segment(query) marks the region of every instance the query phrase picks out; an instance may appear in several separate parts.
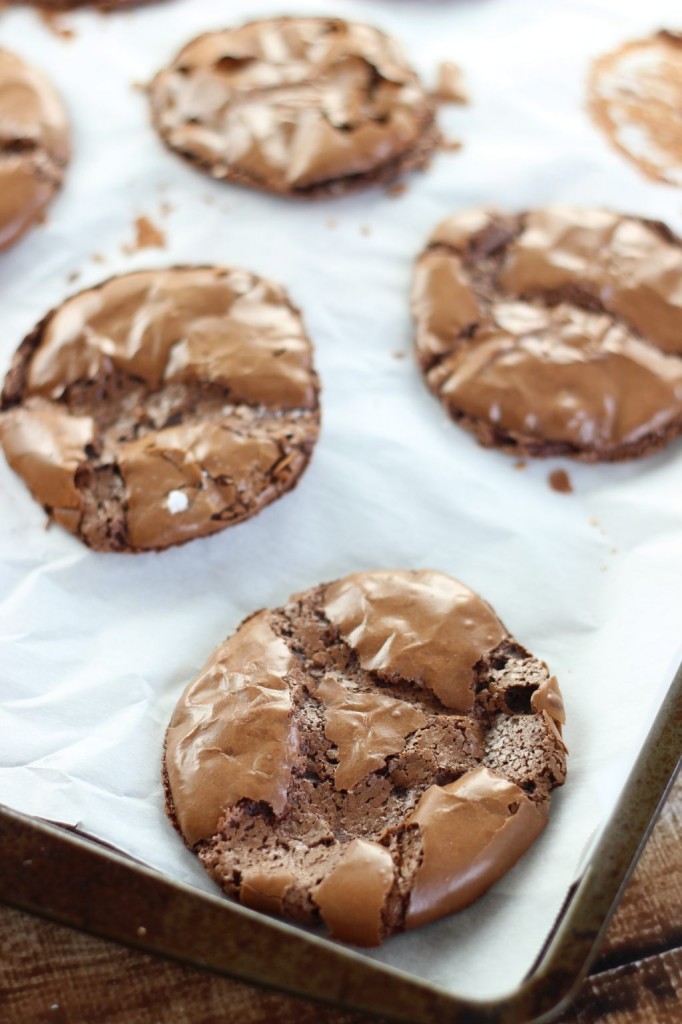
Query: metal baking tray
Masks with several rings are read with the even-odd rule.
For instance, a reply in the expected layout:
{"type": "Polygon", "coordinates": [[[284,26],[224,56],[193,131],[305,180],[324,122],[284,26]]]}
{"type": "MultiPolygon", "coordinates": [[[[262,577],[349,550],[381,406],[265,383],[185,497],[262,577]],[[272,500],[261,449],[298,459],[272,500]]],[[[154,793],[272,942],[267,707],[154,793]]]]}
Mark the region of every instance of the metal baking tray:
{"type": "Polygon", "coordinates": [[[68,834],[58,827],[0,807],[0,899],[6,904],[120,943],[204,969],[326,1003],[413,1024],[539,1024],[550,1019],[572,999],[595,958],[609,922],[676,775],[682,748],[682,666],[677,672],[619,800],[580,877],[568,893],[562,911],[527,977],[517,989],[498,1000],[476,1001],[459,998],[441,988],[371,961],[328,941],[168,879],[88,839],[68,834]]]}
{"type": "MultiPolygon", "coordinates": [[[[192,33],[215,25],[214,1],[144,6],[129,16],[105,19],[84,13],[69,44],[48,33],[17,4],[3,14],[3,43],[31,55],[58,83],[75,115],[77,150],[66,187],[43,228],[3,262],[3,359],[48,308],[62,301],[74,271],[84,287],[111,273],[187,260],[188,250],[207,260],[245,266],[287,285],[305,313],[316,343],[325,391],[325,429],[306,483],[274,517],[253,521],[231,546],[196,548],[191,557],[169,552],[160,563],[77,562],[80,553],[40,532],[40,516],[13,481],[4,515],[16,528],[7,550],[55,556],[73,568],[63,601],[39,607],[23,584],[34,566],[12,565],[26,602],[13,622],[22,638],[35,620],[70,640],[73,662],[51,647],[21,652],[28,688],[46,672],[78,666],[112,694],[133,663],[129,627],[98,646],[117,663],[106,675],[89,647],[97,633],[86,613],[100,590],[107,595],[102,617],[127,627],[137,604],[119,614],[144,573],[158,571],[145,598],[183,642],[154,653],[158,722],[176,684],[188,678],[229,622],[296,589],[361,568],[424,559],[479,589],[530,648],[545,657],[562,680],[569,667],[602,702],[592,681],[605,666],[620,686],[629,656],[642,653],[627,682],[643,698],[636,708],[621,700],[618,711],[635,723],[650,694],[640,687],[652,649],[665,656],[652,618],[660,617],[670,635],[679,573],[672,548],[664,580],[628,590],[621,567],[636,535],[628,516],[637,489],[641,538],[666,538],[681,519],[669,500],[680,471],[674,460],[603,469],[571,468],[575,498],[553,496],[538,464],[518,474],[491,453],[485,457],[446,420],[405,357],[410,336],[405,297],[411,263],[435,221],[462,206],[497,201],[511,209],[563,197],[587,204],[609,202],[681,225],[664,188],[640,180],[596,140],[580,109],[579,69],[591,54],[664,20],[673,0],[660,0],[632,13],[616,0],[589,5],[569,0],[539,6],[534,0],[405,4],[336,0],[328,6],[389,28],[405,41],[426,75],[447,56],[462,61],[475,100],[470,109],[442,111],[443,129],[466,142],[462,154],[442,157],[399,201],[366,196],[308,210],[299,223],[292,208],[246,192],[231,195],[172,160],[150,134],[145,106],[130,80],[145,81],[192,33]],[[165,253],[124,254],[134,215],[160,210],[161,197],[170,206],[165,253]],[[621,644],[602,629],[605,659],[579,667],[584,629],[603,626],[594,592],[629,623],[621,644]],[[442,501],[437,530],[430,506],[450,479],[459,501],[442,501]],[[185,600],[186,581],[198,577],[213,604],[185,600]],[[431,544],[404,547],[407,524],[421,523],[431,544]],[[579,648],[555,643],[568,612],[579,648]],[[623,527],[607,537],[617,496],[623,497],[623,527]],[[175,616],[173,581],[183,589],[182,624],[175,616]],[[583,556],[577,587],[567,571],[577,553],[583,556]],[[226,602],[229,579],[240,579],[238,599],[226,602]],[[491,534],[490,510],[500,507],[501,530],[491,534]],[[355,402],[361,368],[367,402],[355,402]],[[98,90],[83,89],[83,73],[98,81],[98,90]],[[393,522],[396,543],[379,544],[393,522]],[[365,405],[381,429],[367,430],[365,405]],[[254,223],[268,226],[266,246],[254,223]],[[552,609],[535,621],[538,604],[552,609]],[[610,601],[622,591],[624,609],[610,601]],[[608,551],[617,542],[621,561],[608,551]],[[367,353],[367,337],[379,339],[367,353]]],[[[541,952],[542,934],[523,967],[539,954],[525,981],[503,999],[474,1002],[305,932],[182,885],[86,839],[13,811],[0,813],[0,900],[78,928],[194,965],[316,999],[413,1022],[538,1020],[571,994],[586,970],[670,782],[681,745],[681,681],[677,676],[621,800],[541,952]]],[[[3,799],[28,811],[79,821],[80,807],[33,801],[42,780],[34,774],[21,797],[8,788],[3,799]]],[[[230,19],[244,20],[273,7],[271,0],[233,0],[230,19]]],[[[99,704],[79,736],[98,741],[99,704]]],[[[319,11],[319,0],[296,0],[296,12],[319,11]]],[[[649,552],[627,569],[637,585],[649,552]]],[[[45,735],[60,719],[49,704],[44,719],[45,735]]],[[[576,701],[576,731],[591,710],[576,701]]],[[[157,628],[149,649],[164,646],[164,632],[157,628]]],[[[650,672],[654,686],[661,680],[660,664],[650,672]]],[[[97,833],[97,820],[86,817],[84,827],[97,833]]],[[[115,771],[127,762],[116,752],[115,771]]]]}

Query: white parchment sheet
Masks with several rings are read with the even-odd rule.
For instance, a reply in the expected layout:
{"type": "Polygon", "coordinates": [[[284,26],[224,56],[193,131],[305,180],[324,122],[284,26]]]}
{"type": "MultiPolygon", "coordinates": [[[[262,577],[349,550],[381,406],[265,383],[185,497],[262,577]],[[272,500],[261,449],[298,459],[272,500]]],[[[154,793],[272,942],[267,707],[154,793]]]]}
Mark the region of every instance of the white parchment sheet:
{"type": "Polygon", "coordinates": [[[0,370],[4,372],[18,343],[44,313],[73,291],[123,270],[196,261],[238,264],[284,283],[305,315],[323,385],[323,431],[313,462],[294,492],[241,526],[157,555],[95,555],[59,528],[45,529],[45,515],[0,457],[0,802],[39,815],[75,824],[181,880],[211,891],[212,885],[165,820],[159,767],[164,730],[177,696],[216,645],[253,609],[281,604],[294,591],[362,569],[400,566],[437,568],[460,578],[487,598],[520,641],[546,659],[559,678],[568,710],[569,781],[555,796],[549,828],[528,855],[493,891],[466,912],[391,941],[373,957],[470,996],[495,996],[517,985],[542,946],[588,843],[617,798],[681,653],[682,445],[633,464],[591,467],[540,460],[519,472],[511,458],[483,449],[450,421],[421,381],[412,357],[408,296],[413,260],[434,224],[451,212],[487,202],[514,210],[553,201],[611,206],[661,218],[682,231],[682,191],[649,182],[610,148],[583,112],[585,72],[592,55],[663,25],[679,28],[680,0],[463,0],[459,2],[310,0],[172,0],[115,17],[85,13],[66,17],[76,38],[61,40],[25,8],[0,14],[0,42],[46,69],[62,91],[73,117],[75,154],[64,191],[49,211],[47,223],[0,257],[0,370]],[[165,151],[151,129],[141,84],[197,32],[273,13],[323,13],[365,19],[396,34],[429,84],[441,59],[462,65],[473,104],[440,111],[446,135],[463,139],[462,152],[437,155],[429,172],[410,177],[406,194],[394,199],[381,190],[318,204],[292,203],[213,182],[165,151]],[[167,248],[125,254],[138,215],[146,215],[167,233],[167,248]],[[548,473],[559,465],[568,470],[575,493],[557,495],[548,485],[548,473]]]}

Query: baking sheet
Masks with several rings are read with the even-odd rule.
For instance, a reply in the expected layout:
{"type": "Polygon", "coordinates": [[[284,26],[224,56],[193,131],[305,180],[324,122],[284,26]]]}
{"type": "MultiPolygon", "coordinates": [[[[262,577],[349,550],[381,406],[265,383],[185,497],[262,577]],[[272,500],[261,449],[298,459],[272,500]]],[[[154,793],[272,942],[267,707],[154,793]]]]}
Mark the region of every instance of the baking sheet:
{"type": "Polygon", "coordinates": [[[25,9],[0,14],[0,42],[46,69],[64,94],[73,118],[75,155],[64,192],[49,211],[47,223],[0,259],[0,370],[37,319],[69,293],[120,271],[194,261],[235,263],[283,282],[305,314],[323,384],[323,431],[313,462],[295,492],[239,527],[158,555],[96,555],[46,520],[23,486],[0,459],[0,634],[3,687],[0,708],[0,803],[78,826],[177,878],[210,891],[212,885],[165,820],[159,770],[163,734],[177,696],[214,647],[248,612],[282,603],[292,591],[363,568],[399,566],[437,568],[457,576],[486,597],[519,640],[548,661],[562,686],[568,712],[569,778],[555,797],[549,828],[521,863],[476,906],[366,954],[470,997],[493,997],[516,986],[534,961],[592,838],[614,804],[681,655],[682,446],[630,465],[586,467],[552,459],[517,469],[513,459],[483,449],[452,424],[426,389],[413,363],[407,298],[413,259],[436,222],[455,210],[489,202],[512,210],[552,201],[608,205],[664,219],[682,231],[682,192],[649,182],[608,147],[583,110],[585,73],[591,56],[663,25],[676,27],[677,0],[624,5],[621,0],[462,0],[452,3],[339,0],[294,3],[175,0],[111,18],[85,13],[60,19],[75,35],[62,39],[25,9]],[[137,88],[194,33],[257,16],[291,12],[336,14],[374,22],[401,38],[428,84],[444,58],[462,65],[473,104],[440,111],[445,134],[464,141],[462,152],[437,155],[429,172],[409,178],[407,193],[396,199],[379,190],[342,200],[300,205],[214,183],[166,153],[149,126],[145,96],[137,88]],[[165,231],[167,247],[130,253],[136,217],[144,215],[165,231]],[[568,470],[574,493],[552,492],[547,477],[557,466],[568,470]]]}

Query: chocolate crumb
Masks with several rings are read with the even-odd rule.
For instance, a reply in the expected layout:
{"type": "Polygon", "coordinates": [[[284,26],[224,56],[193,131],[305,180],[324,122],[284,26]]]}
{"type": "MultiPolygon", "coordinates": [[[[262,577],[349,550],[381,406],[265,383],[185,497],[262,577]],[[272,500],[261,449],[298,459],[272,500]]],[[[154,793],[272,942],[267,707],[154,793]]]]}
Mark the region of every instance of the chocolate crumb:
{"type": "Polygon", "coordinates": [[[573,487],[570,479],[566,471],[562,469],[558,469],[549,474],[549,482],[552,489],[559,493],[573,493],[573,487]]]}
{"type": "Polygon", "coordinates": [[[139,216],[134,223],[136,235],[134,243],[125,245],[122,248],[123,252],[129,255],[146,248],[165,248],[166,244],[166,238],[164,232],[152,223],[148,217],[144,216],[139,216]]]}
{"type": "Polygon", "coordinates": [[[52,34],[64,40],[69,41],[73,39],[76,34],[73,28],[68,27],[63,24],[60,15],[53,11],[45,10],[40,10],[38,14],[41,21],[49,30],[52,34]]]}
{"type": "Polygon", "coordinates": [[[438,72],[437,84],[434,93],[435,98],[442,103],[450,103],[464,105],[469,104],[469,97],[463,82],[463,75],[460,67],[454,63],[445,61],[440,64],[438,72]]]}
{"type": "Polygon", "coordinates": [[[387,194],[391,197],[399,197],[406,193],[408,187],[406,183],[402,182],[397,182],[390,186],[387,190],[387,194]]]}

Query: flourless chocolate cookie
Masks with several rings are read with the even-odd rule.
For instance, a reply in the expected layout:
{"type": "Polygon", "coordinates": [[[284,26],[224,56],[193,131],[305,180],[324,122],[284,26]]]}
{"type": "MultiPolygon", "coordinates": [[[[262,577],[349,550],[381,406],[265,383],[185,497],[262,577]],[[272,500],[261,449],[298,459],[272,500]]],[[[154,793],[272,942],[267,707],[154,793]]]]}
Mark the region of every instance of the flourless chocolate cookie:
{"type": "Polygon", "coordinates": [[[595,60],[590,71],[588,103],[593,118],[612,144],[651,179],[682,186],[682,65],[682,32],[661,30],[650,37],[628,42],[595,60]]]}
{"type": "Polygon", "coordinates": [[[407,170],[424,166],[436,144],[435,105],[395,42],[376,28],[332,18],[280,18],[250,22],[242,27],[202,35],[183,48],[168,68],[160,71],[150,87],[153,122],[167,146],[214,177],[276,193],[311,198],[341,194],[392,179],[407,170]]]}
{"type": "Polygon", "coordinates": [[[0,48],[0,250],[12,245],[34,224],[41,219],[47,206],[61,186],[65,168],[70,156],[69,129],[66,111],[57,92],[42,74],[6,50],[0,48]]]}
{"type": "Polygon", "coordinates": [[[428,384],[455,420],[474,433],[482,444],[530,456],[569,455],[589,462],[631,459],[658,450],[682,432],[682,242],[661,223],[601,210],[555,206],[514,215],[481,209],[460,213],[439,224],[418,260],[413,293],[417,356],[428,384]]]}
{"type": "Polygon", "coordinates": [[[76,295],[46,317],[20,346],[5,382],[0,409],[0,438],[9,462],[52,518],[93,548],[108,551],[138,551],[163,548],[217,531],[249,517],[293,487],[308,463],[319,431],[318,382],[312,363],[312,351],[299,314],[281,287],[241,270],[209,267],[136,272],[118,277],[76,295]]]}
{"type": "Polygon", "coordinates": [[[295,596],[286,607],[254,614],[218,649],[178,702],[166,737],[164,775],[169,817],[217,883],[247,906],[309,924],[324,922],[335,937],[361,945],[375,945],[391,934],[423,924],[468,905],[500,878],[530,846],[546,824],[551,789],[564,782],[566,753],[560,734],[564,716],[558,685],[545,666],[511,637],[488,604],[458,582],[438,572],[397,570],[359,573],[295,596]]]}
{"type": "Polygon", "coordinates": [[[138,6],[159,1],[157,0],[9,0],[17,4],[32,6],[48,10],[65,11],[74,10],[89,7],[104,11],[114,11],[138,6]]]}

